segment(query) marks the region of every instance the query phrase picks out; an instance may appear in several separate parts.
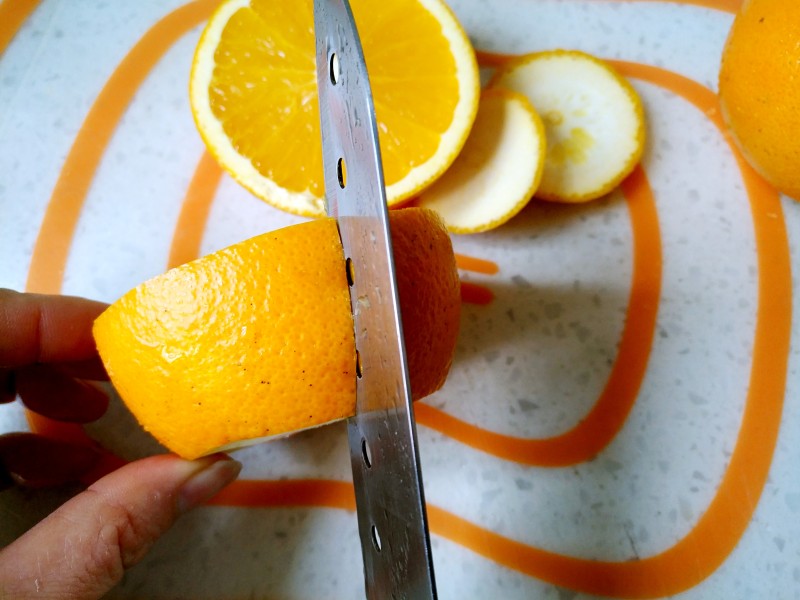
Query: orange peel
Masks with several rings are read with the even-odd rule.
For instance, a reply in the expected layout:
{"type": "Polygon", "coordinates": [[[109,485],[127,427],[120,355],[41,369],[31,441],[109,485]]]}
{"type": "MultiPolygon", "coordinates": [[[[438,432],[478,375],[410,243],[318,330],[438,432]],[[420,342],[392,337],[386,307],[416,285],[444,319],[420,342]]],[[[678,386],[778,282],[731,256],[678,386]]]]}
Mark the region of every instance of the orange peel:
{"type": "Polygon", "coordinates": [[[643,152],[645,140],[644,106],[634,88],[606,62],[582,52],[567,50],[553,50],[520,56],[501,67],[490,81],[490,87],[502,87],[519,92],[528,98],[543,120],[547,139],[547,151],[543,175],[536,197],[545,200],[564,202],[584,202],[603,196],[617,187],[639,162],[643,152]]]}
{"type": "MultiPolygon", "coordinates": [[[[187,459],[232,449],[350,417],[355,411],[355,352],[352,314],[342,246],[334,219],[320,219],[257,236],[170,270],[130,290],[98,317],[93,330],[100,356],[119,395],[141,425],[166,447],[187,459]]],[[[390,213],[412,395],[415,399],[431,394],[443,384],[453,358],[460,314],[460,287],[451,242],[440,219],[430,210],[411,208],[390,213]]]]}
{"type": "Polygon", "coordinates": [[[545,159],[546,139],[542,121],[528,100],[521,94],[500,88],[485,90],[481,96],[477,117],[463,150],[448,171],[420,195],[416,205],[432,209],[440,214],[450,232],[461,234],[484,232],[502,225],[521,211],[537,190],[542,176],[545,159]]]}

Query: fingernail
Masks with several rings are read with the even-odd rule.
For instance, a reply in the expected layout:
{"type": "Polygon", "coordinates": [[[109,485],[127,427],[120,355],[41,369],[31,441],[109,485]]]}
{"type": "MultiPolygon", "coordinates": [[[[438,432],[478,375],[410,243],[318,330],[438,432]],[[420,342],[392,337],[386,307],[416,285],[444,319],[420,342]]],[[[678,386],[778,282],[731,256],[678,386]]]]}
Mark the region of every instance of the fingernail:
{"type": "Polygon", "coordinates": [[[178,499],[178,509],[180,513],[184,513],[208,500],[237,478],[242,468],[241,463],[223,455],[217,455],[197,460],[200,464],[205,463],[203,467],[190,477],[180,488],[178,499]]]}

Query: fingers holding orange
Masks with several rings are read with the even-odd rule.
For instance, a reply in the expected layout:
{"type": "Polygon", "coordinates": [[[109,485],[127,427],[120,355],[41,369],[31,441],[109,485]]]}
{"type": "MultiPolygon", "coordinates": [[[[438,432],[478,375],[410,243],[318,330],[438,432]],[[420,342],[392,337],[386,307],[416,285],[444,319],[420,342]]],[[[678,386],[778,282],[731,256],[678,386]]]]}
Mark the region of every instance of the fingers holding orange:
{"type": "Polygon", "coordinates": [[[41,415],[60,421],[78,423],[86,423],[96,420],[104,414],[108,405],[108,396],[97,386],[89,382],[74,378],[64,373],[58,368],[47,365],[33,365],[20,369],[16,374],[16,389],[26,407],[41,415]]]}
{"type": "Polygon", "coordinates": [[[99,462],[101,454],[88,445],[78,445],[51,439],[29,433],[12,433],[0,436],[0,490],[14,483],[28,487],[36,488],[57,486],[77,482],[99,462]]]}
{"type": "Polygon", "coordinates": [[[87,361],[96,356],[95,343],[90,333],[93,321],[105,308],[104,304],[78,297],[21,293],[8,289],[0,289],[0,368],[15,368],[36,363],[48,362],[87,361]]]}

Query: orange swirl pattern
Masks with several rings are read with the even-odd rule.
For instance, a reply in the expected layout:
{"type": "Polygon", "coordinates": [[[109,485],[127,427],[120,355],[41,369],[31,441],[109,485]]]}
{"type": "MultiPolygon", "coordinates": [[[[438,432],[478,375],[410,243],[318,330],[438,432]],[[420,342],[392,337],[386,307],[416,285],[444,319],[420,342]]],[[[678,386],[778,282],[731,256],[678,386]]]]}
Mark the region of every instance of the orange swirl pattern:
{"type": "Polygon", "coordinates": [[[661,247],[659,226],[653,195],[643,169],[639,167],[620,187],[627,201],[633,232],[633,273],[625,322],[616,359],[605,387],[591,411],[572,429],[555,437],[544,439],[523,439],[495,433],[460,420],[427,404],[420,404],[414,409],[418,423],[427,426],[477,449],[504,459],[530,465],[553,467],[570,465],[591,459],[610,443],[624,424],[626,418],[634,404],[645,373],[654,333],[661,286],[661,247]]]}
{"type": "MultiPolygon", "coordinates": [[[[788,242],[778,195],[754,173],[726,137],[740,168],[750,201],[758,261],[758,308],[749,385],[739,437],[716,495],[692,531],[668,550],[640,560],[621,562],[587,560],[544,550],[506,538],[434,505],[428,507],[432,531],[497,563],[564,588],[615,597],[644,598],[677,594],[694,586],[713,573],[734,548],[750,522],[768,473],[779,431],[788,364],[792,297],[788,242]]],[[[661,267],[657,215],[644,169],[640,168],[622,185],[634,232],[634,267],[627,319],[617,363],[630,352],[640,362],[637,377],[615,377],[615,365],[603,394],[585,420],[594,424],[563,434],[578,436],[577,451],[557,438],[546,440],[514,440],[457,420],[424,404],[417,407],[419,422],[482,451],[522,463],[555,466],[588,459],[604,447],[624,425],[646,365],[660,288],[660,268],[642,272],[640,261],[661,267]]],[[[163,54],[181,35],[207,18],[217,1],[199,0],[178,9],[153,26],[125,57],[100,93],[75,140],[52,195],[36,244],[27,287],[31,291],[58,292],[77,220],[94,173],[113,131],[141,82],[163,54]]],[[[352,485],[347,482],[319,480],[239,481],[212,501],[223,506],[321,507],[354,510],[352,485]]],[[[203,155],[189,187],[169,257],[170,266],[196,256],[220,174],[212,160],[203,155]]],[[[712,91],[675,73],[642,64],[615,62],[621,73],[662,87],[692,103],[726,135],[712,91]]],[[[14,13],[13,2],[0,3],[0,51],[37,3],[27,2],[25,11],[14,13]]],[[[31,428],[48,434],[87,439],[80,429],[66,429],[31,415],[31,428]]],[[[683,0],[684,3],[733,12],[740,4],[739,0],[683,0]]],[[[492,274],[496,264],[460,256],[461,268],[492,274]]],[[[483,64],[501,64],[509,57],[481,54],[483,64]]]]}
{"type": "Polygon", "coordinates": [[[3,53],[23,24],[38,6],[40,0],[18,0],[12,1],[0,2],[0,56],[3,53]]]}

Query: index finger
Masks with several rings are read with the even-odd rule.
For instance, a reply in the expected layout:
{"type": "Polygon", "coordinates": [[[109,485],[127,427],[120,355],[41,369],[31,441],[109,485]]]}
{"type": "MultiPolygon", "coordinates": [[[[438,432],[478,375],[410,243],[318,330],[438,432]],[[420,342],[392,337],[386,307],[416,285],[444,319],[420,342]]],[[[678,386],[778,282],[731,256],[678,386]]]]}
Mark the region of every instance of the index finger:
{"type": "Polygon", "coordinates": [[[38,363],[80,362],[96,357],[96,348],[92,333],[93,322],[106,307],[103,303],[76,297],[21,293],[6,289],[0,289],[0,368],[13,368],[38,363]]]}

